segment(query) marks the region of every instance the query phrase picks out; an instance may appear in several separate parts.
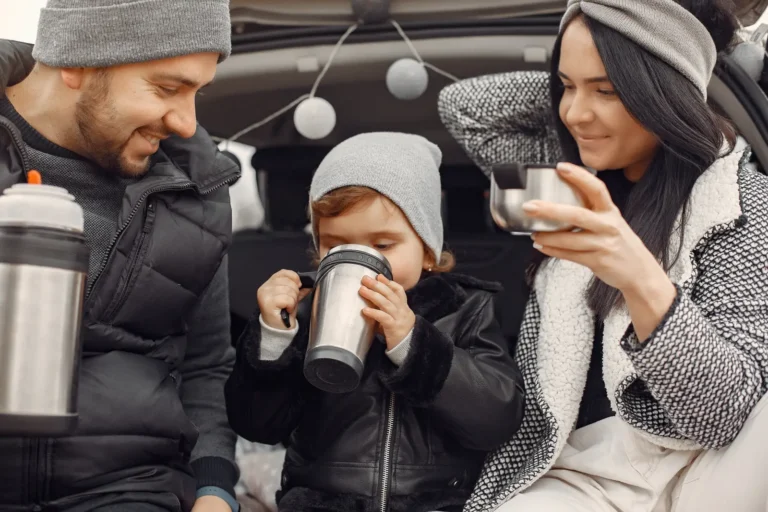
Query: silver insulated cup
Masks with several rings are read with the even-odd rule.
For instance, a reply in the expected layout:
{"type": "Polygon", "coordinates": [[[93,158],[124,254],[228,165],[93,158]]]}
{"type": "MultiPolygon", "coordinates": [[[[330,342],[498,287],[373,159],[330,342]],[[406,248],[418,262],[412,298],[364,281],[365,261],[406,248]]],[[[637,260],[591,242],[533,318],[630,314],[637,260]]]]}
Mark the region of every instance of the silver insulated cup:
{"type": "Polygon", "coordinates": [[[77,426],[76,396],[81,345],[80,334],[82,307],[89,257],[89,251],[83,235],[83,211],[65,189],[37,184],[20,184],[7,189],[0,197],[0,435],[39,436],[53,437],[70,434],[77,426]]]}
{"type": "Polygon", "coordinates": [[[493,220],[500,228],[513,234],[528,235],[534,232],[549,232],[571,230],[573,226],[541,219],[530,218],[522,209],[523,204],[532,200],[541,200],[554,203],[577,206],[584,206],[580,197],[571,186],[561,179],[556,170],[556,165],[546,165],[505,164],[494,167],[491,175],[490,209],[493,220]]]}
{"type": "Polygon", "coordinates": [[[362,377],[366,358],[374,338],[376,323],[363,315],[362,310],[370,305],[359,295],[362,277],[369,276],[375,280],[379,273],[392,280],[392,270],[386,258],[376,250],[360,245],[342,245],[331,250],[321,262],[318,268],[313,295],[308,350],[305,358],[304,373],[307,380],[321,390],[333,393],[345,393],[356,389],[362,377]]]}

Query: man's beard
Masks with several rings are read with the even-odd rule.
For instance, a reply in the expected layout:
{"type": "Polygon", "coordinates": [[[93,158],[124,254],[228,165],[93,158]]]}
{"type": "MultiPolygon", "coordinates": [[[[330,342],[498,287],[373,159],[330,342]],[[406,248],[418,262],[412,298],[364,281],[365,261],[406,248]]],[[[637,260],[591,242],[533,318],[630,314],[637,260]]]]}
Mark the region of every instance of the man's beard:
{"type": "Polygon", "coordinates": [[[75,109],[75,119],[86,156],[98,164],[104,169],[121,177],[130,178],[137,178],[149,171],[150,157],[142,164],[137,164],[129,161],[124,154],[131,137],[122,142],[109,138],[109,133],[117,133],[121,130],[118,115],[109,97],[109,74],[105,71],[100,71],[98,75],[94,77],[94,83],[84,92],[75,109]]]}

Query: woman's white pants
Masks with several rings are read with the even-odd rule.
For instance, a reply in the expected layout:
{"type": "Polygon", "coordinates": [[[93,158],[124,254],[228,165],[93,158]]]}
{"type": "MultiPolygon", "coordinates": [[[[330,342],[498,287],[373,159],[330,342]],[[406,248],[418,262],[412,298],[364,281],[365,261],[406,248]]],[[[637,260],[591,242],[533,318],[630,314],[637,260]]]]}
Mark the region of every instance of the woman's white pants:
{"type": "Polygon", "coordinates": [[[660,448],[641,437],[617,418],[610,418],[573,432],[553,468],[530,487],[500,507],[499,512],[768,512],[768,395],[758,403],[740,433],[732,444],[720,450],[692,451],[679,451],[660,448]]]}

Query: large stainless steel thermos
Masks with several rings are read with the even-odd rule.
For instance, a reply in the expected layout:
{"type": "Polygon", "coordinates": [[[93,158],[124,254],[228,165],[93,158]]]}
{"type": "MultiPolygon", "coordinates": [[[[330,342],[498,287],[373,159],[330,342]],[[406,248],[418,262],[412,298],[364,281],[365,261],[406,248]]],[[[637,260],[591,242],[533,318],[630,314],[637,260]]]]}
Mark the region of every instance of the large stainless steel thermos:
{"type": "Polygon", "coordinates": [[[39,175],[32,170],[29,183],[16,185],[6,190],[0,197],[0,435],[56,436],[69,434],[77,425],[76,394],[81,347],[80,330],[89,253],[83,234],[83,211],[65,189],[39,184],[39,175]]]}
{"type": "Polygon", "coordinates": [[[308,350],[305,357],[304,374],[309,382],[323,391],[335,393],[347,393],[358,387],[363,374],[364,364],[375,335],[376,322],[362,315],[362,309],[370,305],[359,295],[362,278],[367,275],[375,280],[379,273],[392,280],[392,270],[386,258],[376,250],[360,245],[342,245],[331,250],[320,263],[314,283],[308,350]]]}
{"type": "Polygon", "coordinates": [[[530,218],[522,209],[523,204],[531,200],[539,200],[568,205],[583,206],[582,200],[572,187],[560,178],[554,165],[505,164],[496,166],[492,169],[490,200],[491,215],[495,223],[501,228],[513,234],[529,235],[534,232],[545,232],[569,230],[572,226],[546,220],[530,218]]]}

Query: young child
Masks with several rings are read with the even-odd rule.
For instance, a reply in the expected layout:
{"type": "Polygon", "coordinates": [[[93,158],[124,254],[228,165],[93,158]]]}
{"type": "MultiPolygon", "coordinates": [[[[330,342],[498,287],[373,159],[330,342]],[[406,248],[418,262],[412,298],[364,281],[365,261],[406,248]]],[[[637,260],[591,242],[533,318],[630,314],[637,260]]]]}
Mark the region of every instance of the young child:
{"type": "Polygon", "coordinates": [[[366,133],[351,138],[333,148],[315,173],[310,192],[310,213],[318,258],[342,244],[362,244],[380,251],[391,264],[394,280],[363,278],[359,293],[372,305],[361,312],[378,323],[380,335],[370,350],[360,386],[348,394],[327,394],[311,386],[303,377],[303,361],[308,341],[309,307],[296,272],[280,270],[258,290],[259,310],[237,345],[237,364],[226,386],[226,400],[231,426],[244,439],[271,444],[284,442],[288,447],[278,499],[279,511],[459,511],[470,494],[487,453],[514,435],[522,419],[523,381],[494,315],[493,296],[500,286],[447,272],[453,267],[453,257],[443,250],[443,228],[441,218],[440,149],[420,136],[397,133],[366,133]],[[291,313],[292,328],[287,330],[279,313],[285,308],[291,313]]]}

